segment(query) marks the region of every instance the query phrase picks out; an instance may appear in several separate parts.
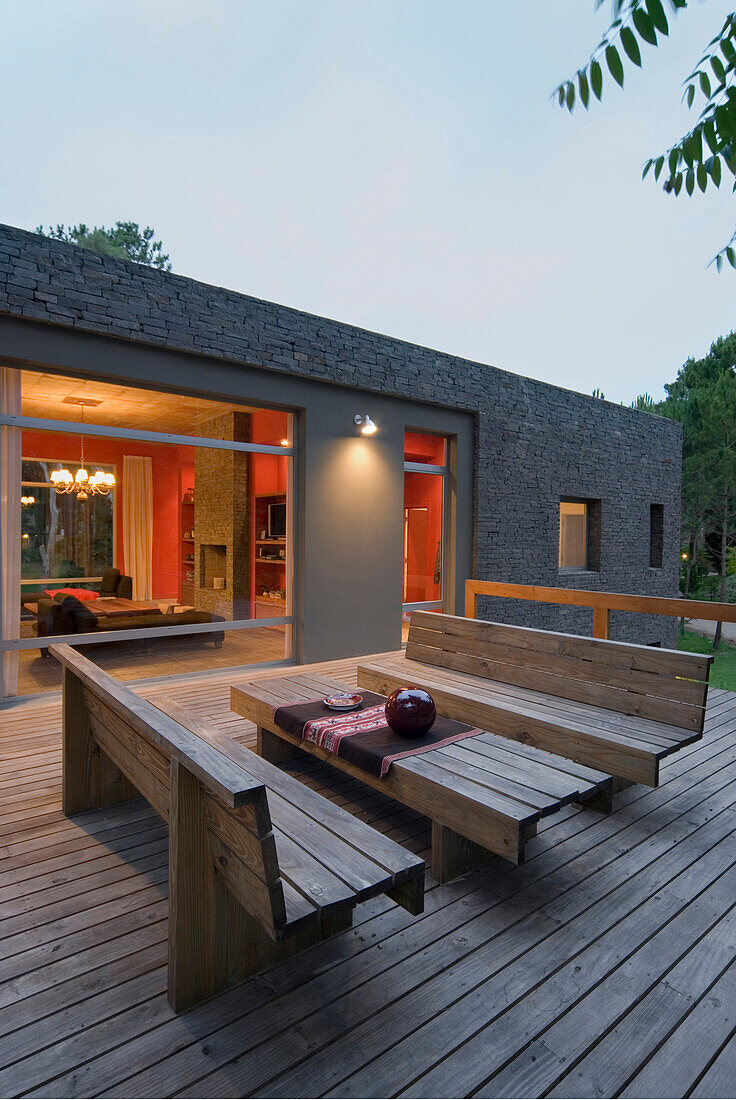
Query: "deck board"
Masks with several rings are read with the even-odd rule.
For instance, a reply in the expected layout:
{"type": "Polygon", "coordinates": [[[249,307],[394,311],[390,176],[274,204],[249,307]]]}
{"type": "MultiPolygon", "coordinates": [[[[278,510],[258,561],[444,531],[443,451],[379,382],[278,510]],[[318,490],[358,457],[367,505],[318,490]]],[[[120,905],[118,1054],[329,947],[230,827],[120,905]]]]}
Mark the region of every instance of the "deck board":
{"type": "MultiPolygon", "coordinates": [[[[610,817],[569,807],[542,822],[521,868],[498,860],[447,886],[428,885],[426,912],[416,920],[383,897],[359,905],[353,929],[177,1018],[165,997],[167,830],[144,802],[130,803],[66,820],[60,812],[60,705],[58,697],[29,701],[0,711],[0,1095],[65,1096],[471,1096],[730,1096],[736,1059],[736,1013],[736,694],[714,690],[709,697],[705,737],[665,761],[659,788],[632,787],[621,793],[610,817]]],[[[351,778],[308,757],[292,768],[302,781],[418,852],[428,845],[427,821],[351,778]]],[[[166,681],[138,689],[154,702],[166,694],[244,744],[254,743],[255,729],[229,710],[229,683],[253,673],[166,681]]],[[[356,659],[322,665],[319,672],[354,686],[356,659]]]]}

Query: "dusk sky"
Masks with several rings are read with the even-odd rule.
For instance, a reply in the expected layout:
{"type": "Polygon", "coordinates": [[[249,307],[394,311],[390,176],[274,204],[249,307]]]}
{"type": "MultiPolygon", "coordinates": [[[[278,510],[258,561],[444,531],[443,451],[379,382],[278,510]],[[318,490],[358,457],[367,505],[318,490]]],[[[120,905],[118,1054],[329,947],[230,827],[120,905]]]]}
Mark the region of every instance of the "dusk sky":
{"type": "Polygon", "coordinates": [[[717,195],[671,198],[640,174],[644,159],[675,141],[696,118],[681,103],[681,84],[733,5],[710,0],[673,19],[672,37],[658,50],[644,46],[644,72],[628,71],[623,93],[608,80],[602,104],[570,117],[549,102],[552,89],[586,60],[610,17],[609,4],[595,14],[592,0],[374,0],[206,0],[30,0],[3,4],[3,156],[0,165],[0,220],[31,230],[41,223],[112,224],[118,219],[154,225],[179,273],[589,393],[597,386],[612,400],[627,402],[645,390],[658,398],[685,358],[704,354],[714,339],[736,328],[736,272],[706,266],[733,231],[736,207],[727,178],[717,195]]]}

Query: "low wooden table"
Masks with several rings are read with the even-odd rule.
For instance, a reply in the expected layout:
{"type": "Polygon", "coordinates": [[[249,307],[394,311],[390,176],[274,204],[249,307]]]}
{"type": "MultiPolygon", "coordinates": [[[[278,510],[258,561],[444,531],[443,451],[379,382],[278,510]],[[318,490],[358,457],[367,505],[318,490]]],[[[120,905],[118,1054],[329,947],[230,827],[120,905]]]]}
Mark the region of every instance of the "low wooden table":
{"type": "Polygon", "coordinates": [[[231,688],[231,709],[257,725],[259,755],[275,764],[297,756],[300,750],[316,756],[432,819],[431,873],[437,882],[446,882],[497,853],[514,864],[523,862],[525,841],[536,833],[538,820],[569,803],[592,802],[598,809],[610,808],[612,777],[546,752],[485,732],[447,746],[395,761],[384,779],[374,777],[310,742],[306,742],[278,728],[273,719],[274,709],[345,690],[345,685],[315,673],[300,673],[242,683],[231,688]]]}

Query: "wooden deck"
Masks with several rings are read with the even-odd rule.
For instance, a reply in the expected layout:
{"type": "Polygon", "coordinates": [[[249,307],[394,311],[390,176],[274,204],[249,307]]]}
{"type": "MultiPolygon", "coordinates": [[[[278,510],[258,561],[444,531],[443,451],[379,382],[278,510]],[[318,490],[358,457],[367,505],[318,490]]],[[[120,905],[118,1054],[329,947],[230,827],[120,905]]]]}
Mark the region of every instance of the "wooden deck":
{"type": "MultiPolygon", "coordinates": [[[[383,898],[359,906],[353,929],[177,1018],[165,997],[167,828],[140,802],[67,820],[60,814],[60,707],[58,697],[0,709],[0,1096],[224,1096],[305,1097],[616,1096],[733,1096],[736,1070],[736,694],[711,691],[705,738],[666,761],[659,789],[632,787],[618,795],[616,812],[607,818],[570,808],[543,822],[521,868],[497,862],[446,886],[428,885],[426,913],[414,919],[383,898]]],[[[427,822],[376,792],[308,758],[299,773],[307,781],[417,851],[427,844],[427,822]]],[[[253,728],[228,710],[228,677],[146,687],[148,698],[170,695],[246,743],[253,728]]],[[[355,660],[321,666],[329,674],[353,683],[355,660]]]]}

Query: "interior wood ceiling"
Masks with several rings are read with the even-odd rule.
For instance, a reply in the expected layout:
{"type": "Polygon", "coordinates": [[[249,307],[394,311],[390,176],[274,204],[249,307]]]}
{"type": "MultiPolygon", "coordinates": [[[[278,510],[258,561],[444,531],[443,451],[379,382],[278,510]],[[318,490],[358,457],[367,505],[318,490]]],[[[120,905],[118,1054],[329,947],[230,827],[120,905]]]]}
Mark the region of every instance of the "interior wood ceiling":
{"type": "Polygon", "coordinates": [[[21,370],[22,415],[79,422],[81,418],[80,405],[63,403],[66,397],[83,398],[101,402],[94,408],[86,408],[84,414],[85,422],[154,431],[196,435],[208,421],[229,411],[255,411],[246,406],[208,400],[194,397],[26,370],[21,370]]]}

